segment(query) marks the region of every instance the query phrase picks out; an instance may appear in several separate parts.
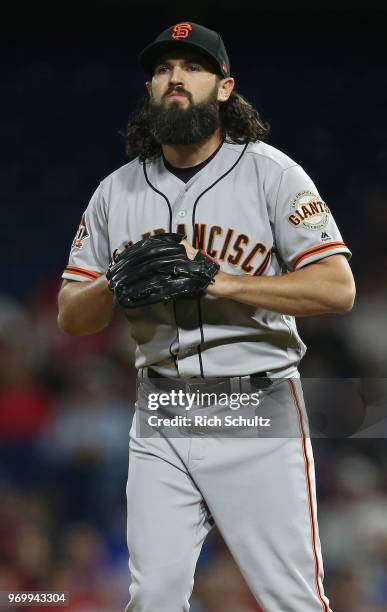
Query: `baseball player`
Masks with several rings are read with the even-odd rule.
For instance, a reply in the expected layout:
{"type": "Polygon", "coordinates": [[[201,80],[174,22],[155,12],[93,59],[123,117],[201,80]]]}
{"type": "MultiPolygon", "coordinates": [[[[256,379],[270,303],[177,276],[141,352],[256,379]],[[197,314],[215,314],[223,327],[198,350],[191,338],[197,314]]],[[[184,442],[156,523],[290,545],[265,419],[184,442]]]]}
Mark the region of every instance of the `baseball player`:
{"type": "Polygon", "coordinates": [[[204,539],[215,522],[261,608],[266,612],[331,612],[323,587],[323,568],[318,531],[313,457],[297,366],[307,349],[298,335],[294,317],[347,312],[353,305],[355,290],[346,247],[329,208],[306,172],[284,153],[263,142],[268,130],[253,107],[236,91],[225,46],[219,34],[200,25],[186,21],[167,28],[139,56],[146,75],[147,100],[127,125],[127,148],[131,161],[101,181],[87,206],[74,239],[58,298],[60,328],[73,335],[92,334],[108,326],[117,303],[127,307],[125,311],[136,346],[136,364],[140,378],[159,390],[165,383],[207,389],[221,376],[227,389],[257,389],[264,380],[273,408],[299,435],[243,438],[207,436],[141,436],[134,418],[130,434],[127,531],[131,578],[129,612],[187,612],[193,585],[195,567],[204,539]],[[192,278],[205,278],[199,289],[190,290],[192,278]]]}

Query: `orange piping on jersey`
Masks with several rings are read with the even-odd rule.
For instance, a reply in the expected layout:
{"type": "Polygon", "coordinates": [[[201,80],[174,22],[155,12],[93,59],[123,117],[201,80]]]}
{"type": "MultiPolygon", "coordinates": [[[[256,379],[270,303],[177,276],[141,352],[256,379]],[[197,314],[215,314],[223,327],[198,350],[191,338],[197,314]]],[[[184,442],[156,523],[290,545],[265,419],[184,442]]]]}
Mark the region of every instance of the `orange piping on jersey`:
{"type": "Polygon", "coordinates": [[[322,605],[323,612],[331,612],[326,600],[320,581],[320,564],[316,544],[317,535],[316,534],[315,514],[313,505],[312,486],[310,476],[310,461],[307,451],[305,430],[302,411],[295,385],[292,379],[288,379],[289,384],[294,404],[296,408],[301,436],[301,440],[307,488],[308,501],[311,530],[312,547],[315,567],[315,584],[318,596],[322,605]]]}
{"type": "Polygon", "coordinates": [[[96,280],[96,277],[91,277],[91,276],[84,273],[72,271],[67,269],[64,272],[64,273],[71,274],[78,276],[81,276],[88,279],[89,280],[96,280]]]}
{"type": "Polygon", "coordinates": [[[341,241],[334,242],[328,242],[311,248],[304,251],[295,258],[292,263],[292,268],[295,269],[298,264],[304,259],[312,256],[332,249],[339,248],[347,248],[345,244],[341,241]]]}
{"type": "Polygon", "coordinates": [[[66,273],[76,274],[93,280],[98,278],[101,274],[76,266],[67,266],[64,271],[66,273]]]}

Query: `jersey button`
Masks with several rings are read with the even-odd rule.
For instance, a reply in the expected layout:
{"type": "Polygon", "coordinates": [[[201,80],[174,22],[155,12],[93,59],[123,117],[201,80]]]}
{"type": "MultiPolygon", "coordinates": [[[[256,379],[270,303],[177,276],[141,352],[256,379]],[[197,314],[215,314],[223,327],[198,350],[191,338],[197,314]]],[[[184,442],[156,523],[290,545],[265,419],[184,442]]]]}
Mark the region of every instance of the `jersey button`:
{"type": "Polygon", "coordinates": [[[182,218],[186,216],[186,212],[185,210],[181,210],[178,212],[178,216],[182,218]]]}

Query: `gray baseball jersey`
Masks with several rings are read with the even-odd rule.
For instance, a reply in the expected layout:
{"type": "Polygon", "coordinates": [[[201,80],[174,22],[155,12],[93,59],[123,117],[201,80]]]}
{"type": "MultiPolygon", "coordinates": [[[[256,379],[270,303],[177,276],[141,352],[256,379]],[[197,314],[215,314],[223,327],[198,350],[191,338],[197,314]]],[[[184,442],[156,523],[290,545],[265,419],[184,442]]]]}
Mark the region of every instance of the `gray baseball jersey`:
{"type": "MultiPolygon", "coordinates": [[[[329,208],[320,196],[314,183],[301,167],[286,155],[270,145],[260,142],[245,146],[225,143],[205,167],[185,183],[166,169],[162,159],[142,164],[136,159],[118,169],[100,183],[83,215],[71,249],[69,261],[62,278],[79,281],[92,280],[105,273],[113,253],[153,233],[168,231],[184,232],[195,247],[204,249],[219,261],[222,270],[228,274],[276,275],[295,270],[332,254],[351,255],[343,241],[329,208]]],[[[163,375],[198,376],[233,376],[265,371],[272,377],[293,376],[306,349],[298,334],[294,318],[228,300],[207,296],[199,300],[182,301],[126,311],[136,345],[136,368],[153,365],[163,375]]]]}

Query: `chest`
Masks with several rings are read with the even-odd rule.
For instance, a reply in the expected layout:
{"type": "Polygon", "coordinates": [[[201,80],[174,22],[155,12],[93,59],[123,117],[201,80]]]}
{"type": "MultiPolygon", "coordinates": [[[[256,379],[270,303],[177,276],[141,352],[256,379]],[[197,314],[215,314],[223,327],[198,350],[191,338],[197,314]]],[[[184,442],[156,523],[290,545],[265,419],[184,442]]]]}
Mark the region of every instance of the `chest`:
{"type": "Polygon", "coordinates": [[[273,245],[273,239],[264,191],[257,177],[238,172],[215,183],[205,169],[198,175],[185,184],[171,174],[149,184],[144,182],[140,189],[124,191],[111,202],[109,220],[109,239],[112,251],[133,243],[148,235],[165,231],[179,232],[186,235],[189,242],[196,248],[204,249],[208,254],[218,259],[222,269],[228,273],[260,274],[262,267],[273,245]]]}

